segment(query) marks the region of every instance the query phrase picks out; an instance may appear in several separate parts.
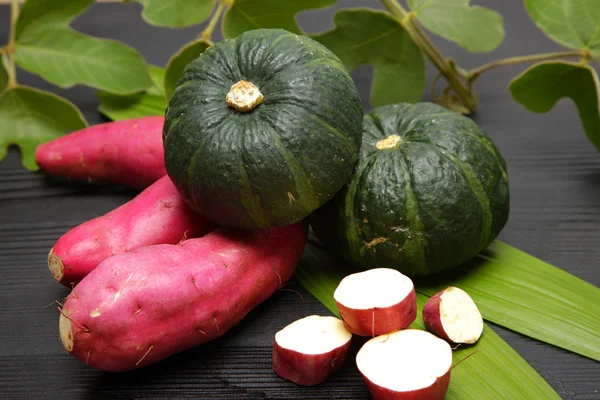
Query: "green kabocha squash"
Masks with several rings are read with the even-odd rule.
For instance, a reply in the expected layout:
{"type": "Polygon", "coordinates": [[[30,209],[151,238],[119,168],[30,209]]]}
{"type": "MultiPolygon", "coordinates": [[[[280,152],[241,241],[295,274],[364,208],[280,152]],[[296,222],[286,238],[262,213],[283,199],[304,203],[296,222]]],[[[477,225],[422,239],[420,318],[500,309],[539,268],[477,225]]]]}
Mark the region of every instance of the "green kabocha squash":
{"type": "Polygon", "coordinates": [[[359,96],[351,78],[338,58],[322,45],[309,38],[274,29],[261,29],[247,32],[236,38],[217,43],[188,65],[179,80],[167,110],[163,134],[166,169],[174,184],[191,207],[222,226],[252,229],[290,224],[303,219],[334,196],[349,178],[358,157],[362,133],[362,109],[359,96]]]}
{"type": "Polygon", "coordinates": [[[490,138],[471,120],[432,103],[419,103],[414,105],[398,104],[376,108],[364,117],[362,146],[356,170],[348,184],[328,203],[311,217],[313,229],[321,241],[338,252],[349,262],[362,268],[389,267],[411,276],[425,275],[458,266],[473,257],[491,243],[506,223],[509,212],[509,189],[505,162],[490,138]]]}

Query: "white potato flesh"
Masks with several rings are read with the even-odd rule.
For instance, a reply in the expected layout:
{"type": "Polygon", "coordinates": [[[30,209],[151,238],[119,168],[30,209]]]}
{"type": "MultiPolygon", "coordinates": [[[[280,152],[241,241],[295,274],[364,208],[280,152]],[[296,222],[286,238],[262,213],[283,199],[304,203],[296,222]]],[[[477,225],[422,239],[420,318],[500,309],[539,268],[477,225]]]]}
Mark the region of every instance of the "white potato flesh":
{"type": "Polygon", "coordinates": [[[342,321],[335,317],[314,315],[303,318],[292,323],[285,327],[275,335],[275,341],[280,347],[298,352],[304,354],[324,354],[343,346],[351,340],[352,334],[346,330],[342,321]]]}
{"type": "Polygon", "coordinates": [[[346,307],[354,309],[368,309],[389,307],[397,304],[404,300],[414,288],[412,280],[398,271],[393,269],[383,268],[377,268],[346,276],[339,284],[334,293],[334,299],[346,307]]]}
{"type": "Polygon", "coordinates": [[[483,331],[483,319],[476,305],[470,296],[460,288],[450,287],[445,290],[440,299],[440,317],[443,328],[450,340],[456,343],[476,343],[483,331]]]}
{"type": "Polygon", "coordinates": [[[452,364],[452,349],[448,343],[425,331],[412,329],[408,329],[376,337],[365,343],[358,353],[356,359],[358,368],[363,375],[375,384],[381,387],[400,392],[407,392],[422,389],[433,385],[437,379],[448,372],[452,364]]]}

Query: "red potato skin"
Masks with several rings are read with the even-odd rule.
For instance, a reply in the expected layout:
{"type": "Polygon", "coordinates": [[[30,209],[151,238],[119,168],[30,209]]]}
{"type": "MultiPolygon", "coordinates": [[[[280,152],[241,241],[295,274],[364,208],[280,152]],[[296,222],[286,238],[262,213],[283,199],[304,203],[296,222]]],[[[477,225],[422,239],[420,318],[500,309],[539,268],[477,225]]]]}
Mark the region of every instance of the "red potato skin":
{"type": "Polygon", "coordinates": [[[416,320],[416,294],[414,289],[399,303],[389,307],[369,309],[355,309],[345,306],[336,300],[336,304],[347,330],[359,336],[368,336],[373,337],[389,333],[406,328],[416,320]]]}
{"type": "Polygon", "coordinates": [[[403,392],[394,391],[375,384],[363,375],[364,380],[373,400],[443,400],[447,392],[450,380],[451,369],[448,372],[439,378],[429,387],[413,391],[403,392]]]}
{"type": "Polygon", "coordinates": [[[177,245],[164,244],[145,247],[109,258],[88,275],[69,295],[62,311],[60,329],[63,345],[73,356],[91,366],[106,371],[126,371],[152,364],[168,356],[220,337],[243,318],[250,310],[268,298],[291,277],[304,248],[307,234],[307,223],[302,223],[263,231],[240,231],[223,228],[197,239],[191,239],[177,245]]]}
{"type": "Polygon", "coordinates": [[[313,386],[322,383],[332,374],[341,368],[347,356],[351,341],[349,340],[346,344],[329,352],[321,354],[305,354],[279,346],[275,340],[273,347],[273,369],[276,374],[285,379],[302,386],[313,386]]]}
{"type": "Polygon", "coordinates": [[[166,174],[162,138],[162,130],[165,117],[155,116],[105,123],[82,129],[41,145],[36,148],[36,162],[41,169],[52,175],[82,180],[118,183],[137,188],[145,188],[166,174]]]}
{"type": "Polygon", "coordinates": [[[116,254],[122,253],[153,244],[175,244],[186,238],[196,238],[216,229],[215,225],[204,217],[195,213],[187,206],[168,176],[164,176],[130,201],[103,216],[88,221],[70,230],[56,242],[48,257],[48,263],[51,273],[57,281],[66,286],[71,287],[80,281],[103,261],[116,254]]]}
{"type": "Polygon", "coordinates": [[[452,344],[455,344],[449,337],[445,331],[443,327],[442,322],[440,316],[440,307],[441,297],[445,290],[445,289],[430,298],[423,307],[422,314],[427,330],[442,339],[443,339],[452,344]]]}

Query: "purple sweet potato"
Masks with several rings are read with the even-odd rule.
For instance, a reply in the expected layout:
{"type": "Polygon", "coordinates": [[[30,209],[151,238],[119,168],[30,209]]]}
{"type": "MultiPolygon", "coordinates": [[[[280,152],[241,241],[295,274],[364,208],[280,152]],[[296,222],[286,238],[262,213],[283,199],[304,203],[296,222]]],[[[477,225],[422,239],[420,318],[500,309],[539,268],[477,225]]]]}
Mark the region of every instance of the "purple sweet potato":
{"type": "Polygon", "coordinates": [[[49,269],[56,280],[68,287],[76,284],[103,261],[111,256],[153,244],[175,244],[185,238],[196,238],[217,228],[204,217],[195,213],[186,205],[168,176],[165,176],[146,189],[132,200],[105,215],[86,222],[70,230],[59,239],[48,256],[49,269]]]}
{"type": "Polygon", "coordinates": [[[166,174],[162,138],[162,132],[164,117],[154,116],[106,123],[93,126],[74,132],[39,146],[36,151],[36,162],[40,168],[52,175],[82,180],[120,183],[136,188],[145,188],[166,174]]]}
{"type": "Polygon", "coordinates": [[[300,257],[306,240],[307,226],[303,223],[262,231],[243,231],[221,228],[201,238],[188,240],[176,245],[153,245],[111,257],[102,263],[75,287],[63,307],[59,323],[61,340],[67,351],[90,366],[107,371],[126,371],[154,363],[168,356],[220,337],[243,318],[250,310],[269,297],[290,278],[300,257]]]}

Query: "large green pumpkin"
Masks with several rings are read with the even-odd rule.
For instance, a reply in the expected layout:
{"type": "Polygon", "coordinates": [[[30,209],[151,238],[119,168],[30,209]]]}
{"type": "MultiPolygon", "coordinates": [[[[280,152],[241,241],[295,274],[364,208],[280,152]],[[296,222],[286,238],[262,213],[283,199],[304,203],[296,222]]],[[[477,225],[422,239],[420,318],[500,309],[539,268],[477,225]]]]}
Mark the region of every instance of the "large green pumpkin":
{"type": "Polygon", "coordinates": [[[334,196],[351,175],[360,149],[363,113],[359,96],[351,78],[338,58],[322,45],[305,36],[300,36],[281,30],[262,29],[246,32],[237,38],[217,43],[188,65],[180,78],[167,110],[163,135],[166,169],[175,185],[191,207],[220,225],[248,229],[287,225],[303,219],[334,196]]]}
{"type": "Polygon", "coordinates": [[[389,267],[412,276],[425,275],[457,266],[473,257],[491,243],[506,223],[509,212],[509,190],[505,162],[490,138],[471,120],[431,103],[419,103],[414,105],[400,104],[377,108],[364,117],[363,142],[356,170],[348,185],[330,202],[314,214],[311,220],[314,231],[325,244],[338,251],[346,260],[362,268],[389,267]]]}

